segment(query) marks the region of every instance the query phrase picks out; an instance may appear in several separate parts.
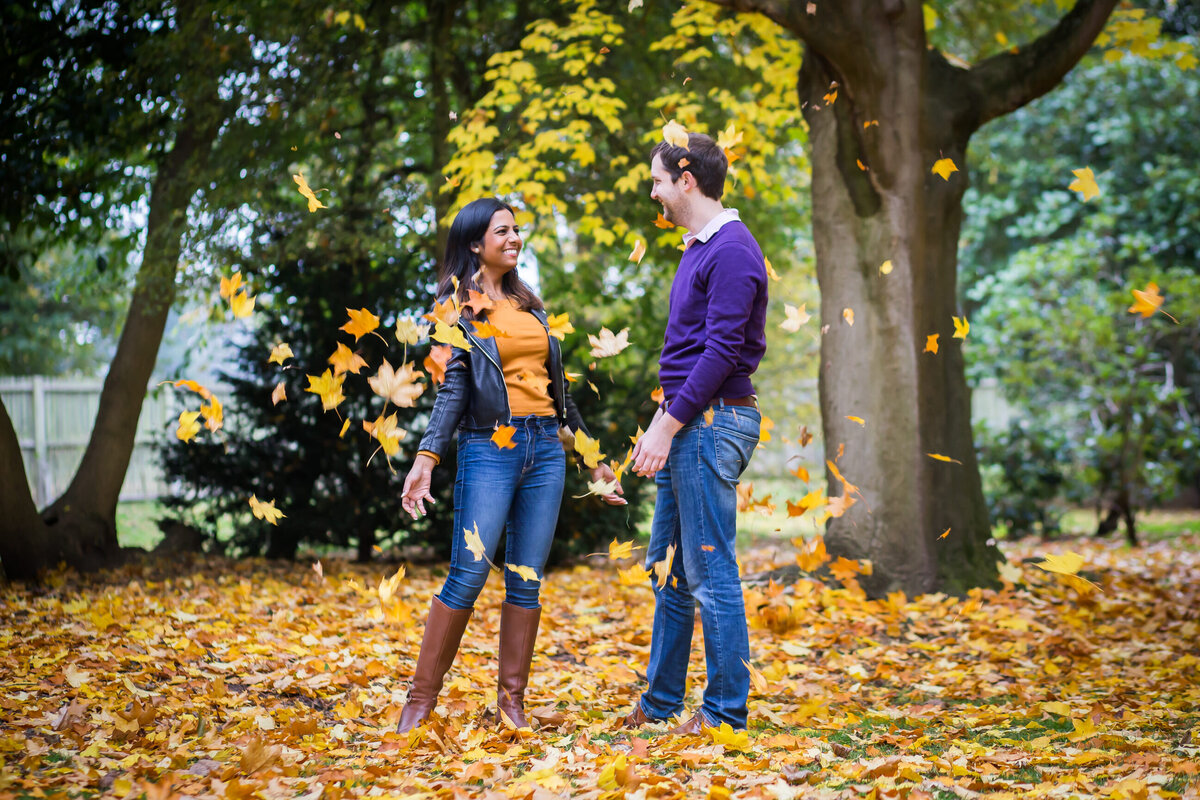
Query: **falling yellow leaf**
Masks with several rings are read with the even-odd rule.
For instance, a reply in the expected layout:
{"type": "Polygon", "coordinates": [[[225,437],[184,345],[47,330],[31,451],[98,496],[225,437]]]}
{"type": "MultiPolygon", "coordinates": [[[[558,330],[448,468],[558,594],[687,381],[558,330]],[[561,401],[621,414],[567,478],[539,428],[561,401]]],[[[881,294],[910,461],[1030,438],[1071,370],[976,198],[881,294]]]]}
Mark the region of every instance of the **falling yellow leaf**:
{"type": "Polygon", "coordinates": [[[286,359],[295,357],[288,343],[278,343],[272,349],[268,363],[277,363],[282,366],[286,359]]]}
{"type": "Polygon", "coordinates": [[[1035,562],[1035,565],[1047,571],[1065,575],[1076,575],[1084,563],[1084,557],[1077,553],[1069,551],[1061,555],[1047,555],[1042,562],[1035,562]]]}
{"type": "Polygon", "coordinates": [[[760,428],[760,443],[765,443],[771,441],[772,438],[771,431],[775,426],[775,422],[764,414],[761,415],[760,428]]]}
{"type": "Polygon", "coordinates": [[[865,426],[865,420],[861,417],[850,415],[845,416],[845,418],[850,421],[854,422],[862,426],[865,426]]]}
{"type": "Polygon", "coordinates": [[[962,465],[961,461],[945,455],[933,453],[926,453],[926,455],[940,461],[962,465]]]}
{"type": "Polygon", "coordinates": [[[494,307],[494,301],[485,293],[468,288],[468,300],[464,305],[472,310],[475,315],[480,315],[492,310],[494,307]]]}
{"type": "Polygon", "coordinates": [[[236,270],[230,278],[220,277],[220,283],[219,294],[224,299],[231,299],[238,291],[242,284],[242,274],[236,270]]]}
{"type": "MultiPolygon", "coordinates": [[[[632,540],[625,542],[619,542],[615,537],[610,544],[608,552],[609,557],[614,560],[622,560],[631,557],[635,548],[632,540]]],[[[640,547],[635,549],[641,549],[640,547]]]]}
{"type": "Polygon", "coordinates": [[[339,329],[349,333],[354,336],[356,342],[363,336],[376,330],[380,323],[380,318],[364,307],[356,311],[348,308],[346,310],[351,319],[339,329]]]}
{"type": "Polygon", "coordinates": [[[448,326],[455,326],[460,318],[461,313],[457,305],[456,297],[452,294],[444,301],[440,302],[435,302],[433,310],[429,314],[423,315],[423,318],[435,323],[441,322],[448,326]]]}
{"type": "Polygon", "coordinates": [[[500,337],[505,338],[509,337],[508,333],[495,326],[488,322],[482,321],[476,321],[473,323],[475,335],[480,338],[500,337]]]}
{"type": "Polygon", "coordinates": [[[711,406],[704,411],[703,419],[704,417],[704,425],[707,427],[712,425],[715,418],[715,411],[711,406]]]}
{"type": "Polygon", "coordinates": [[[470,350],[472,346],[465,337],[461,329],[457,325],[451,326],[439,320],[436,324],[431,338],[436,341],[466,350],[470,350]]]}
{"type": "Polygon", "coordinates": [[[651,572],[638,562],[626,569],[618,569],[618,580],[621,585],[636,586],[645,584],[651,572]]]}
{"type": "Polygon", "coordinates": [[[527,581],[540,582],[540,580],[535,569],[531,567],[522,565],[514,565],[510,563],[505,565],[507,569],[516,573],[523,579],[527,581]]]}
{"type": "Polygon", "coordinates": [[[931,334],[927,336],[924,352],[938,354],[939,346],[938,340],[941,334],[931,334]]]}
{"type": "Polygon", "coordinates": [[[308,209],[310,213],[322,208],[328,207],[320,201],[308,184],[302,173],[293,174],[293,178],[298,187],[298,192],[308,200],[308,209]]]}
{"type": "MultiPolygon", "coordinates": [[[[338,434],[338,439],[344,438],[345,433],[347,432],[351,424],[351,420],[348,416],[343,422],[342,426],[338,434]]],[[[366,423],[364,420],[364,426],[366,423]]]]}
{"type": "Polygon", "coordinates": [[[549,335],[564,341],[565,335],[575,332],[573,324],[569,321],[569,314],[565,312],[560,314],[547,316],[549,335]]]}
{"type": "Polygon", "coordinates": [[[223,423],[223,408],[217,396],[212,396],[209,405],[202,405],[200,410],[205,420],[205,427],[210,431],[215,432],[220,429],[223,423]]]}
{"type": "Polygon", "coordinates": [[[286,387],[284,382],[280,381],[274,388],[271,395],[272,405],[274,406],[287,399],[286,394],[286,387]]]}
{"type": "Polygon", "coordinates": [[[205,399],[210,399],[212,395],[211,391],[202,385],[195,381],[190,379],[183,379],[174,382],[172,385],[176,388],[186,388],[198,394],[205,399]]]}
{"type": "Polygon", "coordinates": [[[326,361],[334,367],[333,375],[342,375],[348,372],[358,375],[362,368],[366,366],[366,361],[357,353],[351,350],[343,343],[339,342],[335,351],[326,361]]]}
{"type": "Polygon", "coordinates": [[[675,545],[668,545],[664,559],[653,564],[652,569],[657,578],[657,586],[660,588],[664,587],[671,571],[676,551],[675,545]]]}
{"type": "Polygon", "coordinates": [[[398,370],[394,370],[390,363],[384,358],[375,376],[368,377],[368,383],[375,394],[384,398],[399,408],[410,408],[415,406],[415,400],[424,392],[424,387],[419,381],[425,374],[415,370],[412,362],[405,363],[398,370]]]}
{"type": "Polygon", "coordinates": [[[516,431],[516,427],[509,425],[506,425],[497,427],[491,437],[491,441],[500,449],[513,449],[517,446],[511,440],[516,431]]]}
{"type": "Polygon", "coordinates": [[[397,414],[393,413],[386,416],[380,416],[373,422],[363,421],[363,427],[374,438],[379,442],[380,447],[389,458],[399,452],[400,442],[407,434],[406,430],[398,426],[397,414]]]}
{"type": "Polygon", "coordinates": [[[400,583],[404,578],[406,573],[406,569],[402,564],[393,576],[382,578],[377,589],[380,600],[384,605],[389,604],[395,597],[400,583]]]}
{"type": "Polygon", "coordinates": [[[755,668],[752,664],[744,659],[742,659],[742,663],[746,666],[749,672],[751,681],[756,691],[762,694],[766,694],[769,690],[769,684],[767,680],[759,670],[755,668]]]}
{"type": "Polygon", "coordinates": [[[660,406],[665,400],[665,391],[662,386],[658,386],[651,392],[650,397],[651,401],[660,406]]]}
{"type": "Polygon", "coordinates": [[[1177,324],[1177,320],[1161,308],[1165,299],[1159,293],[1159,288],[1155,282],[1149,282],[1144,290],[1131,289],[1132,294],[1135,298],[1135,303],[1127,310],[1131,313],[1141,314],[1143,318],[1149,318],[1158,310],[1177,324]]]}
{"type": "Polygon", "coordinates": [[[810,476],[808,470],[802,465],[789,472],[802,481],[806,483],[810,482],[810,476]]]}
{"type": "Polygon", "coordinates": [[[602,327],[598,336],[588,334],[589,342],[592,346],[590,353],[591,357],[599,358],[615,356],[629,346],[628,336],[629,328],[622,329],[619,333],[615,334],[606,327],[602,327]]]}
{"type": "Polygon", "coordinates": [[[826,104],[832,104],[836,101],[838,94],[836,89],[823,95],[823,99],[826,104]]]}
{"type": "Polygon", "coordinates": [[[473,530],[465,528],[463,530],[466,547],[474,556],[474,561],[478,561],[482,559],[486,558],[486,549],[482,541],[478,530],[477,523],[473,523],[473,530]]]}
{"type": "Polygon", "coordinates": [[[305,391],[320,395],[324,412],[335,408],[346,399],[342,391],[345,374],[335,375],[328,369],[320,376],[307,375],[309,385],[305,391]]]}
{"type": "Polygon", "coordinates": [[[637,239],[628,260],[636,263],[640,263],[644,256],[646,251],[646,247],[642,240],[637,239]]]}
{"type": "Polygon", "coordinates": [[[662,229],[670,229],[675,227],[675,223],[667,220],[660,211],[654,221],[655,226],[662,229]]]}
{"type": "Polygon", "coordinates": [[[1085,202],[1099,195],[1100,191],[1091,168],[1086,167],[1084,168],[1071,170],[1076,178],[1069,184],[1068,189],[1076,192],[1080,194],[1085,202]]]}
{"type": "Polygon", "coordinates": [[[413,319],[405,317],[397,321],[395,332],[398,343],[405,345],[416,345],[428,334],[429,326],[420,324],[413,319]]]}
{"type": "Polygon", "coordinates": [[[938,539],[944,539],[949,535],[951,531],[951,529],[949,526],[943,533],[939,535],[938,539]]]}
{"type": "Polygon", "coordinates": [[[879,268],[879,273],[883,275],[887,275],[891,273],[894,269],[892,260],[888,259],[883,262],[882,263],[879,268]]]}
{"type": "Polygon", "coordinates": [[[854,325],[855,314],[852,308],[847,307],[843,309],[842,315],[844,319],[850,326],[854,325]]]}
{"type": "Polygon", "coordinates": [[[178,427],[176,432],[177,438],[185,442],[189,442],[199,433],[201,426],[198,420],[201,412],[197,411],[195,412],[182,412],[179,417],[178,423],[178,427]]]}
{"type": "Polygon", "coordinates": [[[781,281],[781,278],[772,265],[770,259],[764,257],[764,265],[769,279],[776,282],[781,281]]]}
{"type": "Polygon", "coordinates": [[[793,333],[798,332],[801,326],[811,319],[811,315],[806,312],[806,303],[797,308],[797,307],[785,303],[784,307],[786,319],[780,323],[780,327],[785,330],[793,333]]]}
{"type": "Polygon", "coordinates": [[[807,540],[799,540],[793,539],[793,543],[799,548],[795,558],[800,569],[806,572],[813,572],[829,561],[830,557],[826,549],[823,537],[817,536],[807,540]]]}
{"type": "Polygon", "coordinates": [[[662,135],[664,140],[673,146],[685,149],[688,149],[689,140],[686,128],[672,119],[662,129],[662,135]]]}
{"type": "Polygon", "coordinates": [[[579,453],[587,467],[592,468],[596,468],[606,456],[600,452],[600,445],[598,440],[590,437],[582,429],[574,432],[575,441],[574,442],[574,450],[579,453]]]}
{"type": "Polygon", "coordinates": [[[951,158],[941,158],[935,162],[930,172],[939,176],[948,181],[951,174],[959,170],[951,158]]]}
{"type": "Polygon", "coordinates": [[[241,292],[233,296],[230,300],[231,311],[236,318],[243,318],[247,317],[253,312],[255,304],[256,296],[252,296],[245,292],[241,292]]]}
{"type": "Polygon", "coordinates": [[[967,337],[970,328],[969,323],[965,317],[961,318],[952,315],[952,319],[955,331],[952,338],[963,339],[967,337]]]}
{"type": "Polygon", "coordinates": [[[286,516],[283,512],[276,508],[274,500],[266,501],[259,501],[253,493],[249,499],[249,503],[254,517],[260,519],[264,520],[273,525],[277,525],[279,519],[286,516]]]}

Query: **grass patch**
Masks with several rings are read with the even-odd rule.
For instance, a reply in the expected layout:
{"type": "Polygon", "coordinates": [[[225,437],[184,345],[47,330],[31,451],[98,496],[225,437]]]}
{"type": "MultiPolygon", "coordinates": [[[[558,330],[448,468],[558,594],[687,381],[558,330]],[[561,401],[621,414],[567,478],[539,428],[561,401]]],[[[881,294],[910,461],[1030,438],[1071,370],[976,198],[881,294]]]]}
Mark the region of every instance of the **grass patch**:
{"type": "Polygon", "coordinates": [[[116,513],[117,535],[119,544],[123,547],[137,547],[151,550],[162,540],[163,535],[157,525],[158,520],[168,515],[168,511],[162,503],[155,501],[118,502],[116,513]]]}

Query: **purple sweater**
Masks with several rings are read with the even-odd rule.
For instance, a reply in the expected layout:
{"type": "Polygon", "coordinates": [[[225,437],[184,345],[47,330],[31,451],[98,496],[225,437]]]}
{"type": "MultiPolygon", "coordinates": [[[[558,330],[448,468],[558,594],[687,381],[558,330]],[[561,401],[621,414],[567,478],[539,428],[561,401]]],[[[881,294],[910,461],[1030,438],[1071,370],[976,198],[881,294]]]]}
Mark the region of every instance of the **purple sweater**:
{"type": "Polygon", "coordinates": [[[741,398],[755,393],[750,377],[756,369],[766,349],[765,322],[767,303],[767,278],[763,253],[743,222],[735,220],[724,225],[706,242],[695,241],[684,253],[671,287],[668,322],[660,361],[659,378],[669,405],[670,415],[686,424],[716,398],[741,398]]]}

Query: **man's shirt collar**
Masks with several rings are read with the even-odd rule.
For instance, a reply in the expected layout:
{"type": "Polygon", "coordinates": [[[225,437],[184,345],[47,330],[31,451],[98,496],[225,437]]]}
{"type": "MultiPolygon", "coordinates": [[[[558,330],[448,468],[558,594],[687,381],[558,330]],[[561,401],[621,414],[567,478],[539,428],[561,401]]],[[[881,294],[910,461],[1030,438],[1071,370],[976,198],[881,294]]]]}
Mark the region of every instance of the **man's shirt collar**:
{"type": "Polygon", "coordinates": [[[698,233],[694,234],[686,231],[683,235],[683,241],[685,249],[691,246],[694,242],[705,243],[728,223],[739,219],[739,212],[733,208],[726,208],[706,224],[698,233]]]}

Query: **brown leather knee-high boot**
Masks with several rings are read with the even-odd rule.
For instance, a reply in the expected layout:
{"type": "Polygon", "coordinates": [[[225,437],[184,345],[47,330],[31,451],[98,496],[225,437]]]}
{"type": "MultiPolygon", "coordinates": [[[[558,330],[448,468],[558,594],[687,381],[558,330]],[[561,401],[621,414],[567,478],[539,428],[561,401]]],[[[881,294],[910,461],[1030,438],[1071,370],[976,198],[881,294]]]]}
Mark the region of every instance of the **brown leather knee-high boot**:
{"type": "Polygon", "coordinates": [[[429,614],[408,696],[397,729],[399,733],[408,732],[423,722],[434,709],[446,673],[452,664],[473,609],[451,609],[435,596],[432,600],[429,614]]]}
{"type": "Polygon", "coordinates": [[[501,612],[499,658],[499,679],[497,706],[500,713],[506,716],[519,728],[529,727],[523,708],[524,693],[527,686],[536,637],[540,622],[541,608],[527,609],[506,602],[502,604],[501,612]]]}

